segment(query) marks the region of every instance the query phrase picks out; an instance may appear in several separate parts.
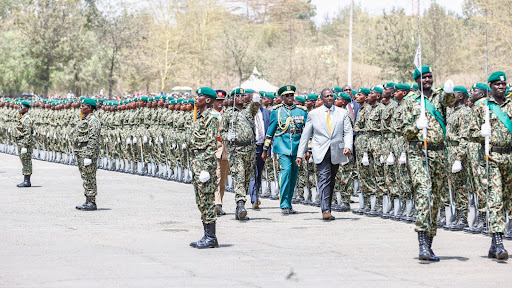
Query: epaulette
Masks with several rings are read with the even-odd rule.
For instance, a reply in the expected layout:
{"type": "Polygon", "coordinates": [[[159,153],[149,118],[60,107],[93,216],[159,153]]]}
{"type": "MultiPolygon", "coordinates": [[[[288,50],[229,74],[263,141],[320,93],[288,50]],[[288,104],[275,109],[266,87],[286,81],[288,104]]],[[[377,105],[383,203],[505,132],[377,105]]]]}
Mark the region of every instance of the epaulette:
{"type": "Polygon", "coordinates": [[[296,105],[297,108],[307,111],[307,107],[300,105],[296,105]]]}
{"type": "Polygon", "coordinates": [[[276,105],[272,107],[272,110],[274,110],[278,108],[283,106],[282,102],[281,104],[276,105]]]}
{"type": "Polygon", "coordinates": [[[439,87],[434,90],[435,92],[439,92],[444,91],[442,87],[439,87]]]}
{"type": "Polygon", "coordinates": [[[406,96],[411,96],[415,94],[415,92],[414,91],[410,91],[406,96]]]}

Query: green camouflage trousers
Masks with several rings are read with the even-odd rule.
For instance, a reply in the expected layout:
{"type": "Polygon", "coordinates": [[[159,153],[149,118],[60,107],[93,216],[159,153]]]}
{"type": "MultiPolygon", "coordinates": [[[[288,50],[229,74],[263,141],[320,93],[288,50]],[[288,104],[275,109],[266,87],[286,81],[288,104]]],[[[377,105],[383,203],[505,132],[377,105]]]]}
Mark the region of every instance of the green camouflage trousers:
{"type": "Polygon", "coordinates": [[[269,154],[264,166],[267,172],[265,173],[264,171],[263,175],[263,179],[265,179],[269,182],[272,182],[277,181],[274,173],[275,172],[277,176],[279,172],[279,159],[277,156],[277,154],[273,153],[274,154],[269,154]],[[276,170],[275,171],[274,169],[274,164],[275,162],[275,166],[276,170]],[[266,179],[267,175],[265,174],[268,174],[268,179],[266,179]]]}
{"type": "Polygon", "coordinates": [[[350,202],[350,198],[353,193],[353,182],[355,178],[353,158],[350,155],[350,162],[344,165],[339,165],[338,172],[335,179],[335,183],[334,192],[340,192],[342,200],[342,203],[350,202]]]}
{"type": "MultiPolygon", "coordinates": [[[[506,210],[510,204],[510,199],[512,195],[512,155],[508,154],[500,154],[492,151],[489,156],[489,193],[488,197],[489,213],[489,219],[490,233],[504,233],[505,231],[506,210]]],[[[480,156],[483,160],[485,156],[481,152],[480,156]]]]}
{"type": "Polygon", "coordinates": [[[27,150],[27,152],[23,154],[20,153],[22,147],[18,146],[18,151],[19,157],[21,161],[22,165],[22,174],[25,175],[31,175],[32,173],[32,158],[31,160],[32,152],[32,147],[28,147],[27,150]]]}
{"type": "Polygon", "coordinates": [[[248,190],[251,177],[253,177],[254,173],[255,151],[254,145],[247,145],[249,146],[235,147],[236,148],[230,147],[228,149],[230,157],[229,159],[230,173],[234,180],[235,198],[235,202],[242,201],[246,201],[247,190],[248,190]]]}
{"type": "MultiPolygon", "coordinates": [[[[217,189],[217,178],[215,169],[216,167],[216,162],[206,166],[204,162],[197,159],[192,158],[191,163],[191,169],[193,173],[193,181],[192,181],[196,198],[196,203],[201,215],[202,220],[205,224],[216,223],[215,196],[215,192],[217,189]],[[199,181],[199,176],[202,170],[207,171],[210,175],[210,179],[203,183],[199,181]]],[[[215,158],[212,159],[215,161],[215,158]]]]}
{"type": "Polygon", "coordinates": [[[385,185],[387,189],[386,194],[387,192],[392,199],[400,196],[400,182],[398,178],[398,158],[401,154],[396,155],[392,147],[395,141],[394,136],[389,136],[384,138],[383,149],[385,152],[383,156],[387,161],[388,155],[389,157],[390,152],[393,153],[394,161],[393,165],[384,164],[384,175],[385,185]]]}
{"type": "Polygon", "coordinates": [[[304,199],[304,187],[311,189],[311,188],[316,186],[315,181],[316,167],[315,163],[307,163],[306,159],[304,159],[301,164],[299,168],[299,172],[297,182],[296,189],[299,199],[304,199]],[[309,175],[309,180],[308,177],[308,173],[309,175]]]}
{"type": "Polygon", "coordinates": [[[357,135],[355,142],[356,151],[357,165],[357,172],[360,182],[360,188],[362,193],[365,197],[376,194],[375,178],[373,176],[373,172],[372,164],[373,166],[375,161],[372,157],[372,155],[369,151],[368,138],[367,134],[357,135]],[[365,152],[367,152],[370,165],[367,166],[363,165],[362,162],[363,156],[365,152]]]}
{"type": "MultiPolygon", "coordinates": [[[[468,194],[469,188],[467,183],[469,183],[467,171],[468,163],[467,159],[455,159],[453,152],[454,148],[448,146],[448,173],[451,184],[451,187],[455,206],[457,210],[466,210],[468,206],[468,194]],[[461,160],[462,166],[462,170],[456,173],[451,173],[451,167],[455,160],[461,160]]],[[[447,207],[450,203],[449,195],[444,194],[441,200],[444,205],[447,207]]]]}
{"type": "Polygon", "coordinates": [[[84,166],[84,157],[77,155],[78,169],[79,167],[80,174],[83,181],[84,195],[87,197],[92,197],[94,198],[97,194],[97,184],[96,180],[97,162],[97,156],[91,158],[92,162],[89,166],[84,166]]]}
{"type": "Polygon", "coordinates": [[[374,161],[370,161],[372,169],[372,174],[375,181],[375,190],[376,194],[379,198],[383,196],[388,193],[385,181],[385,174],[384,170],[385,162],[387,155],[384,155],[387,150],[385,144],[388,141],[384,141],[383,136],[377,135],[379,136],[369,136],[369,151],[373,160],[374,161]],[[384,163],[380,161],[384,159],[384,163]]]}
{"type": "Polygon", "coordinates": [[[447,185],[446,160],[447,156],[445,150],[435,151],[428,151],[428,159],[429,177],[427,173],[424,150],[416,148],[410,148],[408,155],[408,164],[411,175],[413,187],[415,203],[416,225],[415,232],[427,232],[428,236],[432,237],[436,235],[437,229],[437,215],[441,202],[441,197],[443,193],[448,193],[447,185]]]}
{"type": "Polygon", "coordinates": [[[397,177],[398,193],[402,200],[409,199],[411,198],[412,194],[411,190],[412,184],[411,178],[409,170],[407,163],[403,164],[399,164],[399,159],[402,153],[405,152],[407,153],[407,146],[408,142],[401,136],[396,136],[392,144],[395,161],[397,177]]]}
{"type": "Polygon", "coordinates": [[[486,211],[486,191],[487,181],[486,174],[485,161],[481,162],[480,156],[482,144],[473,142],[469,142],[467,148],[468,170],[469,180],[471,183],[471,188],[470,192],[475,193],[478,197],[478,210],[482,213],[486,211]]]}

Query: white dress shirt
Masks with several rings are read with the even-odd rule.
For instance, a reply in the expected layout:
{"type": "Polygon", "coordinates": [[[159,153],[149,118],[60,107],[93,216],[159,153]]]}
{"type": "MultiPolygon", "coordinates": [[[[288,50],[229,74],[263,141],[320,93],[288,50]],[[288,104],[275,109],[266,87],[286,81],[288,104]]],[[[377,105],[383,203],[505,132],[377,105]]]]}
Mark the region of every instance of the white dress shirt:
{"type": "Polygon", "coordinates": [[[265,134],[264,123],[261,110],[258,110],[255,119],[256,140],[255,138],[256,144],[263,144],[265,140],[265,134]]]}

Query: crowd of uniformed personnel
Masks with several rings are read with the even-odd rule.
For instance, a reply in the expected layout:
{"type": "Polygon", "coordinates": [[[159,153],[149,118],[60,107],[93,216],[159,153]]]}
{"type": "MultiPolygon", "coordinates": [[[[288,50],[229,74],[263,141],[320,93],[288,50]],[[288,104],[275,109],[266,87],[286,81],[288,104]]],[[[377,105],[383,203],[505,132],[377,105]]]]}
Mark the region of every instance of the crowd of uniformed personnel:
{"type": "MultiPolygon", "coordinates": [[[[335,191],[340,193],[333,200],[333,210],[343,212],[350,211],[350,196],[359,196],[359,208],[351,211],[358,214],[416,223],[421,260],[440,261],[431,248],[438,225],[448,230],[488,234],[492,236],[489,258],[508,259],[508,253],[503,246],[502,237],[512,239],[512,231],[507,222],[512,205],[512,105],[504,72],[494,72],[486,83],[476,83],[468,89],[462,86],[433,88],[432,68],[425,66],[414,72],[415,84],[387,83],[369,88],[334,87],[335,105],[348,111],[354,131],[354,148],[349,162],[342,165],[336,177],[335,191]],[[425,96],[425,114],[421,112],[421,90],[425,96]],[[490,144],[487,159],[484,142],[488,137],[490,144]],[[467,219],[470,214],[475,216],[474,222],[467,219]],[[490,114],[488,122],[485,114],[489,108],[490,114]]],[[[277,93],[259,92],[238,88],[229,93],[204,87],[197,90],[195,99],[178,99],[161,95],[136,97],[118,102],[99,99],[94,115],[102,126],[98,139],[99,151],[92,164],[102,169],[143,175],[194,184],[198,207],[201,213],[206,235],[190,246],[201,248],[218,246],[215,231],[216,216],[226,214],[222,209],[224,186],[235,193],[236,220],[247,220],[246,197],[250,195],[252,208],[256,210],[261,204],[258,197],[280,198],[283,214],[294,214],[291,203],[320,205],[317,191],[317,171],[313,161],[303,161],[297,172],[282,168],[295,164],[280,163],[281,153],[274,153],[277,137],[285,132],[300,137],[301,126],[285,120],[304,114],[322,105],[321,96],[314,94],[300,95],[293,86],[283,86],[277,93]],[[258,191],[249,191],[249,181],[254,177],[255,153],[255,116],[260,107],[278,112],[284,109],[288,116],[277,116],[277,129],[266,135],[274,144],[265,142],[263,184],[258,191]],[[294,93],[294,103],[281,103],[281,94],[294,93]],[[288,199],[284,186],[290,187],[294,199],[288,199]]],[[[29,132],[33,140],[30,144],[19,135],[24,124],[18,110],[23,105],[21,101],[4,99],[0,103],[0,152],[20,154],[19,148],[24,147],[37,159],[81,166],[76,154],[75,127],[81,116],[81,100],[46,100],[30,101],[28,114],[33,124],[29,132]]],[[[25,152],[23,175],[31,175],[26,158],[25,152]]]]}

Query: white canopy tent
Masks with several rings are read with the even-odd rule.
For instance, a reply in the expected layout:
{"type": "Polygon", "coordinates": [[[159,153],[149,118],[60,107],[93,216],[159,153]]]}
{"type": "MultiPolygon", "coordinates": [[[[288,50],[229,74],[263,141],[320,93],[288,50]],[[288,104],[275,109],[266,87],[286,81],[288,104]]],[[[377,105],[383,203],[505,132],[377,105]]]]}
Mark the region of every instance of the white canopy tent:
{"type": "Polygon", "coordinates": [[[242,83],[240,87],[246,89],[251,89],[256,91],[275,92],[277,91],[278,87],[275,86],[266,81],[265,79],[261,78],[261,75],[255,66],[252,73],[252,74],[246,81],[242,83]]]}

